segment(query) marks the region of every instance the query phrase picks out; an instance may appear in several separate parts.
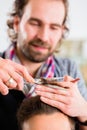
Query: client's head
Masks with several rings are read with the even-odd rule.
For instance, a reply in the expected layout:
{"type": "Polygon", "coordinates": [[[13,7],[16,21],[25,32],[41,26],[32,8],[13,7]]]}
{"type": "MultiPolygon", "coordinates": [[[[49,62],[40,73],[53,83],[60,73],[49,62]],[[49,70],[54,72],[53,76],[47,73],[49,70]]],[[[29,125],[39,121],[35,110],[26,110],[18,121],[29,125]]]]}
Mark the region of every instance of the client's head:
{"type": "Polygon", "coordinates": [[[34,96],[36,97],[27,98],[23,101],[18,111],[17,116],[19,127],[20,130],[74,130],[74,121],[69,117],[56,108],[44,103],[41,101],[39,96],[34,96]]]}

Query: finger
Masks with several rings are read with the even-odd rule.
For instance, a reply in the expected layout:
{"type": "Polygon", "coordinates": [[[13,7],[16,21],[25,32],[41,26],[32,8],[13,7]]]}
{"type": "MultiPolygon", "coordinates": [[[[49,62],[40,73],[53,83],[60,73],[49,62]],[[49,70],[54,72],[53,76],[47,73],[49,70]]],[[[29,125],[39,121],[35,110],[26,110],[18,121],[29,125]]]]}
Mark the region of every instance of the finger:
{"type": "Polygon", "coordinates": [[[3,70],[0,69],[0,79],[4,82],[6,82],[10,77],[8,73],[3,70]]]}
{"type": "Polygon", "coordinates": [[[7,72],[4,71],[6,70],[0,70],[0,77],[1,75],[0,79],[2,80],[3,84],[4,84],[10,88],[10,87],[15,88],[17,84],[16,83],[14,80],[13,84],[9,84],[9,82],[8,82],[11,77],[10,76],[7,72]]]}
{"type": "Polygon", "coordinates": [[[74,79],[74,78],[71,77],[67,75],[64,76],[64,81],[70,81],[74,79]]]}
{"type": "Polygon", "coordinates": [[[44,97],[48,99],[56,101],[61,102],[65,104],[69,104],[71,98],[68,96],[61,95],[47,92],[35,91],[37,95],[44,97]]]}
{"type": "Polygon", "coordinates": [[[10,73],[10,74],[15,81],[17,85],[16,84],[16,89],[21,90],[23,89],[23,83],[24,85],[23,77],[19,74],[16,72],[12,73],[10,73]]]}
{"type": "Polygon", "coordinates": [[[22,77],[26,80],[30,82],[34,82],[34,80],[32,76],[30,75],[25,66],[12,62],[13,66],[15,67],[15,71],[19,73],[21,76],[22,74],[22,77]]]}
{"type": "Polygon", "coordinates": [[[9,91],[7,86],[0,80],[0,93],[3,95],[7,95],[9,91]]]}
{"type": "Polygon", "coordinates": [[[35,82],[34,78],[30,75],[25,67],[22,67],[21,72],[20,70],[16,70],[16,72],[20,74],[25,80],[31,83],[34,83],[35,82]]]}
{"type": "Polygon", "coordinates": [[[73,110],[71,106],[70,108],[70,106],[58,101],[53,101],[55,100],[48,99],[44,97],[40,97],[41,101],[47,104],[57,108],[63,112],[64,113],[70,116],[75,117],[76,115],[74,111],[73,112],[74,108],[73,110]]]}
{"type": "Polygon", "coordinates": [[[4,70],[0,70],[0,75],[2,75],[2,78],[1,76],[3,83],[4,83],[10,88],[14,88],[18,87],[19,90],[23,88],[23,78],[19,73],[15,72],[14,68],[12,67],[10,67],[10,69],[5,68],[4,70]],[[11,77],[13,80],[12,84],[10,81],[9,83],[9,81],[11,77]]]}
{"type": "Polygon", "coordinates": [[[70,96],[69,90],[68,89],[64,89],[60,87],[56,88],[52,88],[39,85],[37,85],[35,89],[35,91],[47,92],[57,94],[63,95],[67,96],[65,95],[70,96]]]}
{"type": "Polygon", "coordinates": [[[6,81],[5,85],[8,86],[9,89],[15,89],[17,85],[17,84],[13,78],[11,77],[6,81]]]}
{"type": "Polygon", "coordinates": [[[40,98],[41,100],[42,101],[47,104],[57,108],[59,109],[66,114],[68,113],[65,113],[66,106],[67,105],[61,102],[56,101],[49,99],[46,98],[41,96],[40,98]]]}
{"type": "Polygon", "coordinates": [[[20,65],[21,64],[16,63],[8,59],[1,59],[3,63],[2,65],[0,65],[2,69],[3,69],[8,72],[10,71],[14,72],[14,71],[20,74],[26,80],[30,82],[34,82],[34,79],[32,78],[32,76],[29,75],[28,71],[27,71],[26,67],[23,66],[23,65],[20,65]],[[9,68],[8,68],[9,65],[9,68]],[[10,68],[10,69],[9,69],[10,68]]]}
{"type": "MultiPolygon", "coordinates": [[[[21,76],[19,72],[15,71],[13,67],[10,67],[10,69],[6,69],[5,67],[5,69],[8,73],[10,76],[11,77],[14,79],[14,83],[12,84],[6,84],[10,87],[8,88],[15,88],[19,90],[22,90],[23,89],[23,85],[24,81],[23,82],[23,78],[22,74],[21,76]],[[13,85],[15,86],[12,86],[13,85]]],[[[30,79],[30,81],[31,81],[31,80],[30,79]]]]}
{"type": "Polygon", "coordinates": [[[71,89],[74,85],[74,83],[69,81],[65,81],[61,82],[57,82],[57,84],[55,84],[65,89],[71,89]]]}

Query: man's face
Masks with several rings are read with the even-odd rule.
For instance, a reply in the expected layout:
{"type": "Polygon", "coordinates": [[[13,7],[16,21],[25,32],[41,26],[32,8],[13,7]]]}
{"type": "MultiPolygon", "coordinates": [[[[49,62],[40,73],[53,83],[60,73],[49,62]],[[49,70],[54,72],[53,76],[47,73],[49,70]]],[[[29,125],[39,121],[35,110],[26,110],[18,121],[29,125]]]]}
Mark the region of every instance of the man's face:
{"type": "Polygon", "coordinates": [[[23,123],[22,130],[71,130],[71,125],[69,120],[68,117],[63,114],[59,112],[54,113],[49,115],[46,114],[38,115],[32,117],[28,120],[23,123]]]}
{"type": "Polygon", "coordinates": [[[18,31],[18,36],[17,45],[18,49],[21,53],[23,55],[29,60],[36,62],[42,62],[47,59],[47,57],[51,55],[55,50],[56,47],[62,36],[63,31],[62,24],[64,19],[65,13],[65,9],[63,4],[61,1],[53,0],[30,0],[28,4],[25,6],[24,13],[21,19],[19,20],[18,25],[16,23],[17,33],[18,31]]]}

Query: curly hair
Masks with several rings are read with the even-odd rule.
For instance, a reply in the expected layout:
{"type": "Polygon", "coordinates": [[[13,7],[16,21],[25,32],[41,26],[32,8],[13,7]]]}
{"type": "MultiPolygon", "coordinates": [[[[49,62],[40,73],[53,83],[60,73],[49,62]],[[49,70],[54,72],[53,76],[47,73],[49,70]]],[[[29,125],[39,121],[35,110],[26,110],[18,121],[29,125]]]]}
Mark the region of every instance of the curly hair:
{"type": "MultiPolygon", "coordinates": [[[[24,7],[28,4],[29,0],[15,0],[13,4],[13,8],[11,13],[9,13],[10,18],[7,20],[8,31],[8,35],[12,42],[17,41],[17,35],[14,30],[13,25],[13,18],[16,16],[20,17],[21,18],[22,18],[24,11],[24,7]]],[[[65,32],[69,31],[68,26],[67,28],[66,24],[68,13],[68,0],[59,0],[62,1],[64,3],[65,9],[65,17],[63,23],[63,24],[65,28],[65,32]]],[[[65,34],[66,33],[64,33],[63,38],[65,34]]]]}

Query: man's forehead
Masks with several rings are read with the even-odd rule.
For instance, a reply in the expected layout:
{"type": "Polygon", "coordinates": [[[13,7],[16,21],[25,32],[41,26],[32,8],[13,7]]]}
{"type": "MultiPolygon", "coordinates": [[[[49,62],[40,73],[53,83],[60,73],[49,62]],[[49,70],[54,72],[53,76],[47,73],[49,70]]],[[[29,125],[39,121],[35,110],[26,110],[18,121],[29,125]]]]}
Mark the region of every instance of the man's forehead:
{"type": "Polygon", "coordinates": [[[60,1],[62,0],[47,0],[41,1],[43,0],[37,0],[37,2],[34,0],[30,0],[30,1],[26,6],[24,12],[24,13],[28,19],[29,16],[32,17],[44,20],[47,19],[52,20],[53,18],[55,22],[56,21],[60,19],[60,22],[61,24],[65,16],[65,8],[62,2],[60,1]]]}
{"type": "MultiPolygon", "coordinates": [[[[38,7],[38,5],[41,5],[41,9],[43,7],[43,4],[49,5],[49,4],[52,4],[53,5],[54,3],[56,3],[56,5],[62,3],[64,5],[64,3],[63,0],[30,0],[28,1],[26,6],[28,6],[31,5],[34,6],[34,8],[38,7]]],[[[50,7],[51,7],[51,6],[50,7]]],[[[51,9],[52,9],[52,8],[51,9]]]]}
{"type": "Polygon", "coordinates": [[[56,113],[48,114],[39,114],[32,117],[28,120],[24,122],[23,127],[31,128],[28,130],[60,130],[58,129],[65,130],[63,129],[67,130],[71,130],[70,123],[68,119],[68,117],[63,114],[59,112],[54,112],[56,113]]]}

